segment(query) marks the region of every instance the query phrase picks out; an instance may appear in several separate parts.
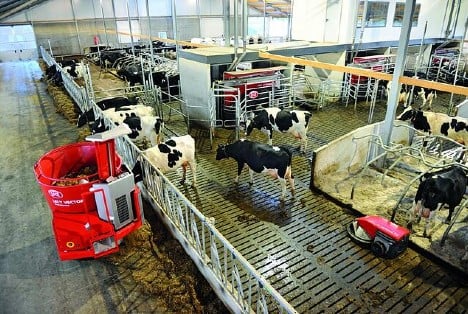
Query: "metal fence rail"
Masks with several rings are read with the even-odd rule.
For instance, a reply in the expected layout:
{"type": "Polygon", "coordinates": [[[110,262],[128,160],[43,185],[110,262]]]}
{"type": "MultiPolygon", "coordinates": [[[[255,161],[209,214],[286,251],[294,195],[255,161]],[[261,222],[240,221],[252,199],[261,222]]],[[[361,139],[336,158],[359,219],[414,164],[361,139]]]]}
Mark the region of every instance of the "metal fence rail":
{"type": "MultiPolygon", "coordinates": [[[[127,165],[132,167],[138,159],[141,163],[143,174],[142,192],[169,228],[168,228],[179,241],[187,252],[194,260],[201,271],[220,297],[234,313],[298,313],[229,242],[214,226],[211,220],[203,215],[170,181],[149,161],[128,137],[124,136],[116,140],[117,151],[127,165]]],[[[114,124],[104,116],[101,110],[95,105],[94,101],[90,101],[85,97],[79,97],[77,104],[80,108],[84,108],[86,104],[91,103],[95,112],[104,118],[106,125],[112,128],[114,124]]],[[[41,52],[44,60],[50,65],[56,63],[41,46],[41,52]]]]}

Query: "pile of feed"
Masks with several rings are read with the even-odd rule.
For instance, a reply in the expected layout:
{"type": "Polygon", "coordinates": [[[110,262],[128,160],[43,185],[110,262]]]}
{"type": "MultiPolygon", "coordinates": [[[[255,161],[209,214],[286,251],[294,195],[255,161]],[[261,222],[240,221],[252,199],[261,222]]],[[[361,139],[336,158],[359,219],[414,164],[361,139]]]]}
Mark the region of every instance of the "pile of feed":
{"type": "Polygon", "coordinates": [[[150,296],[157,305],[157,312],[168,313],[225,313],[229,312],[213,291],[194,263],[186,254],[182,246],[170,234],[162,223],[155,215],[150,205],[144,202],[145,216],[146,222],[141,228],[127,236],[121,246],[120,251],[105,258],[109,262],[118,267],[120,271],[129,273],[133,281],[138,283],[137,289],[143,294],[150,296]]]}
{"type": "Polygon", "coordinates": [[[94,165],[90,166],[85,166],[76,171],[72,171],[70,172],[59,180],[55,182],[54,186],[71,186],[89,182],[94,181],[99,179],[97,172],[97,167],[94,165]]]}

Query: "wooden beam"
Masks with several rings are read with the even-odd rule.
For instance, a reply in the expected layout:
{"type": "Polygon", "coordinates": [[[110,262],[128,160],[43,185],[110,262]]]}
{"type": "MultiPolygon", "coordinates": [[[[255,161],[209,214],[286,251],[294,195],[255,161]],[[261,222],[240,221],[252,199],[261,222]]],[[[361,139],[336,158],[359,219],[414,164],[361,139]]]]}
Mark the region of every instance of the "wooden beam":
{"type": "Polygon", "coordinates": [[[392,75],[387,73],[381,72],[372,71],[372,70],[353,67],[344,66],[327,63],[299,58],[276,55],[264,52],[259,52],[259,57],[268,59],[301,65],[324,69],[334,71],[349,73],[357,75],[376,78],[376,79],[387,80],[387,81],[392,80],[392,75]]]}
{"type": "MultiPolygon", "coordinates": [[[[289,57],[271,54],[266,52],[259,52],[259,57],[289,63],[313,67],[314,68],[319,68],[334,71],[348,73],[356,75],[365,76],[388,81],[393,80],[393,76],[394,75],[382,72],[377,72],[372,70],[332,64],[316,61],[293,57],[289,57]]],[[[461,95],[468,96],[468,88],[466,87],[431,81],[403,76],[399,78],[399,83],[423,87],[461,95]]]]}

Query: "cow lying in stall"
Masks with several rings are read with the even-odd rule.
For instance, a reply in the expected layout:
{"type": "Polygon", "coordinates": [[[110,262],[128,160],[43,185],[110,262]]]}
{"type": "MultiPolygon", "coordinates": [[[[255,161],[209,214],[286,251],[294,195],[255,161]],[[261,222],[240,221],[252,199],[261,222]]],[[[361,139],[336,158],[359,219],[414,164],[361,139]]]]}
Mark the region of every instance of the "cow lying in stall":
{"type": "MultiPolygon", "coordinates": [[[[190,167],[192,174],[192,186],[196,188],[196,171],[195,148],[195,141],[193,137],[189,135],[185,135],[183,136],[175,136],[166,141],[148,149],[143,151],[143,155],[148,159],[151,164],[157,168],[164,174],[182,168],[183,172],[183,176],[180,183],[185,185],[187,167],[190,167]]],[[[135,182],[142,181],[142,172],[141,161],[138,159],[132,171],[135,176],[135,182]]]]}
{"type": "Polygon", "coordinates": [[[292,155],[288,149],[250,141],[243,139],[231,144],[225,145],[219,144],[216,155],[216,160],[219,160],[231,157],[237,161],[238,167],[235,182],[238,183],[239,177],[245,164],[249,166],[250,181],[250,185],[253,185],[253,172],[270,174],[273,178],[279,178],[282,190],[280,200],[284,201],[286,194],[286,178],[289,182],[292,196],[295,194],[294,179],[291,171],[292,155]]]}
{"type": "Polygon", "coordinates": [[[420,183],[414,200],[410,218],[407,228],[411,229],[416,216],[417,222],[422,217],[426,218],[423,236],[428,237],[428,229],[429,223],[433,221],[437,211],[441,209],[444,204],[449,205],[449,213],[446,219],[445,223],[450,223],[455,207],[459,205],[464,196],[467,184],[467,179],[466,172],[459,166],[452,166],[450,168],[426,174],[420,179],[420,183]]]}
{"type": "MultiPolygon", "coordinates": [[[[137,105],[138,101],[138,97],[133,97],[117,96],[103,99],[95,103],[102,110],[106,110],[112,108],[117,108],[126,107],[130,106],[137,105]]],[[[91,109],[87,111],[79,114],[77,122],[77,127],[80,127],[88,123],[94,123],[95,119],[94,111],[95,110],[91,109]]]]}
{"type": "Polygon", "coordinates": [[[307,132],[312,113],[305,111],[293,110],[289,111],[274,107],[262,109],[246,120],[246,136],[250,135],[254,128],[260,130],[268,135],[269,139],[269,144],[272,145],[273,130],[285,133],[289,133],[301,141],[300,150],[301,152],[305,152],[307,147],[307,132]]]}
{"type": "MultiPolygon", "coordinates": [[[[132,133],[128,135],[131,140],[138,141],[146,138],[150,140],[152,146],[159,144],[161,142],[164,126],[162,118],[153,115],[153,108],[142,105],[136,105],[134,106],[116,108],[111,108],[103,111],[103,114],[115,124],[119,125],[123,123],[128,125],[132,132],[132,133]]],[[[107,129],[103,118],[97,118],[92,127],[92,134],[103,132],[107,129]]]]}

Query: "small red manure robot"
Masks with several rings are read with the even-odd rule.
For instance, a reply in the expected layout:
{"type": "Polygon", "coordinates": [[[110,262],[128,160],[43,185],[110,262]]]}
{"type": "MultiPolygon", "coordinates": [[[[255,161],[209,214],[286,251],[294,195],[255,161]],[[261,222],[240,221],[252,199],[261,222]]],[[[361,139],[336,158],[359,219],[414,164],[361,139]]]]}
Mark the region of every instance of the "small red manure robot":
{"type": "Polygon", "coordinates": [[[369,247],[374,254],[379,257],[394,258],[404,251],[408,245],[410,232],[409,230],[394,223],[380,216],[365,216],[356,219],[348,225],[347,230],[352,240],[365,247],[369,247]]]}
{"type": "Polygon", "coordinates": [[[86,137],[87,141],[62,146],[54,149],[43,155],[34,166],[35,175],[44,196],[52,212],[52,225],[57,249],[60,260],[70,260],[88,258],[98,258],[118,251],[123,238],[140,227],[144,219],[140,191],[135,183],[133,174],[126,169],[115,149],[115,137],[130,133],[130,129],[121,126],[105,132],[86,137]]]}

